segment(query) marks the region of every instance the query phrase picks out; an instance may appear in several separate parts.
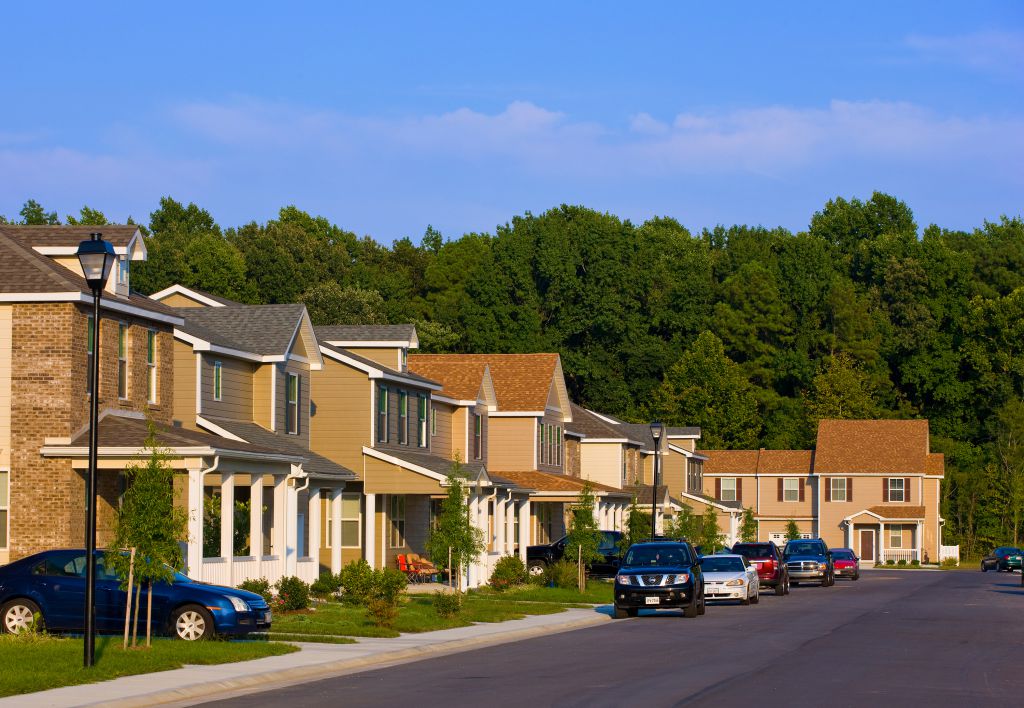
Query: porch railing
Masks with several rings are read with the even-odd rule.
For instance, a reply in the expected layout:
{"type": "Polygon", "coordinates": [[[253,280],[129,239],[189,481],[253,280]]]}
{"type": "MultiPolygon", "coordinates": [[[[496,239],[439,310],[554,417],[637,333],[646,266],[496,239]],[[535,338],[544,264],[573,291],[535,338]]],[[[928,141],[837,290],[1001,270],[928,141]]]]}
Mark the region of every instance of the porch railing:
{"type": "Polygon", "coordinates": [[[880,553],[880,561],[884,563],[890,560],[897,562],[901,560],[908,562],[915,560],[919,560],[917,549],[883,549],[880,553]]]}

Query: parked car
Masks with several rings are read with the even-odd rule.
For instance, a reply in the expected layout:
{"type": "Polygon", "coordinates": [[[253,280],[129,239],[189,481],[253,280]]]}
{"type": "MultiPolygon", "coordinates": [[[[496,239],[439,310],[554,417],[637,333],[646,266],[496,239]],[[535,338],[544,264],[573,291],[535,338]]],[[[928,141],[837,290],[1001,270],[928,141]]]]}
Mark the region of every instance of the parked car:
{"type": "MultiPolygon", "coordinates": [[[[47,630],[81,632],[84,628],[84,610],[87,556],[85,550],[51,550],[31,555],[0,568],[0,629],[6,633],[16,633],[32,626],[34,614],[39,613],[47,630]]],[[[172,583],[154,583],[152,603],[152,629],[156,634],[166,633],[183,640],[202,640],[218,635],[241,635],[270,629],[272,617],[266,601],[260,595],[237,589],[196,582],[175,571],[172,583]]],[[[95,592],[96,626],[98,632],[122,632],[124,628],[127,592],[121,589],[120,579],[106,567],[104,553],[97,550],[95,558],[95,592]]]]}
{"type": "Polygon", "coordinates": [[[706,598],[710,600],[737,600],[744,605],[759,603],[759,587],[758,572],[743,555],[735,554],[718,554],[711,556],[706,556],[701,559],[701,567],[704,577],[706,598]]]}
{"type": "Polygon", "coordinates": [[[823,587],[833,586],[835,578],[832,555],[824,541],[820,539],[801,539],[788,541],[784,548],[783,556],[790,579],[791,585],[795,586],[802,582],[817,582],[823,587]]]}
{"type": "MultiPolygon", "coordinates": [[[[618,568],[621,560],[621,550],[618,545],[623,535],[620,531],[603,530],[601,543],[598,550],[603,556],[603,560],[590,564],[590,575],[606,577],[614,575],[618,568]]],[[[560,560],[564,557],[568,536],[565,536],[550,544],[527,546],[527,568],[530,575],[535,576],[543,574],[548,566],[560,560]]]]}
{"type": "Polygon", "coordinates": [[[782,558],[782,554],[774,542],[770,541],[766,543],[738,543],[733,546],[732,553],[743,555],[757,571],[760,586],[772,588],[778,597],[789,593],[790,582],[787,567],[782,558]]]}
{"type": "Polygon", "coordinates": [[[982,559],[981,564],[981,570],[986,573],[988,570],[1005,571],[1020,570],[1022,565],[1022,556],[1024,553],[1020,548],[1007,546],[995,548],[990,554],[982,559]]]}
{"type": "Polygon", "coordinates": [[[855,581],[859,579],[859,559],[852,549],[844,548],[835,548],[831,550],[833,561],[835,577],[847,577],[855,581]]]}
{"type": "Polygon", "coordinates": [[[682,609],[685,617],[692,618],[704,613],[706,608],[705,589],[700,560],[692,546],[686,542],[648,542],[635,544],[629,548],[615,577],[614,586],[614,618],[636,617],[640,609],[682,609]]]}

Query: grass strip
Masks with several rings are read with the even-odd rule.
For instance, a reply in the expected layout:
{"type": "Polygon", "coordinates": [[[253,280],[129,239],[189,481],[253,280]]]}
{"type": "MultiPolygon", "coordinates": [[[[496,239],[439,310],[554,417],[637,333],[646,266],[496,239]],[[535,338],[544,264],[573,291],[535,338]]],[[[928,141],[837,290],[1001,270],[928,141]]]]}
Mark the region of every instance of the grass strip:
{"type": "Polygon", "coordinates": [[[52,636],[20,636],[2,635],[0,642],[0,696],[9,696],[64,686],[92,683],[130,675],[178,669],[186,665],[232,663],[299,651],[296,646],[264,641],[212,641],[186,642],[167,639],[154,639],[152,648],[122,650],[120,636],[99,636],[96,642],[96,662],[92,668],[82,667],[83,643],[82,638],[64,638],[52,636]]]}

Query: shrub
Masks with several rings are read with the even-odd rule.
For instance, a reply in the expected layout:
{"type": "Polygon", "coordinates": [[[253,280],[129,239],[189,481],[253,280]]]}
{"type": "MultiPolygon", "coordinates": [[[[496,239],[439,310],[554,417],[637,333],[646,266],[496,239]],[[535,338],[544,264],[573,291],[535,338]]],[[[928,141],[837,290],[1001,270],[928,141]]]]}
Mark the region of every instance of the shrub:
{"type": "Polygon", "coordinates": [[[526,567],[522,561],[518,556],[504,556],[498,560],[496,564],[490,580],[490,585],[495,589],[500,591],[516,585],[524,584],[528,578],[526,567]]]}
{"type": "Polygon", "coordinates": [[[958,566],[957,559],[950,557],[941,561],[940,566],[943,568],[954,568],[958,566]]]}
{"type": "Polygon", "coordinates": [[[335,575],[328,572],[323,572],[310,586],[310,591],[313,596],[320,599],[326,599],[338,593],[341,587],[342,583],[340,574],[335,575]]]}
{"type": "Polygon", "coordinates": [[[578,588],[578,569],[576,564],[568,561],[563,560],[550,565],[545,572],[545,577],[549,585],[553,585],[560,588],[578,588]]]}
{"type": "Polygon", "coordinates": [[[242,582],[238,587],[243,590],[261,595],[269,606],[273,600],[273,595],[269,581],[265,578],[251,579],[242,582]]]}
{"type": "Polygon", "coordinates": [[[310,586],[299,578],[294,576],[281,578],[274,586],[277,591],[277,607],[282,610],[287,611],[305,610],[310,606],[310,586]]]}
{"type": "Polygon", "coordinates": [[[455,592],[439,592],[434,594],[433,599],[433,607],[437,615],[444,618],[449,618],[454,616],[461,611],[462,599],[461,593],[455,592]]]}
{"type": "Polygon", "coordinates": [[[886,561],[886,565],[895,565],[895,561],[891,558],[886,561]]]}
{"type": "Polygon", "coordinates": [[[897,566],[903,567],[907,566],[907,560],[902,558],[897,561],[897,566]]]}
{"type": "Polygon", "coordinates": [[[910,562],[911,567],[919,568],[921,566],[921,562],[919,560],[915,559],[910,562]]]}
{"type": "Polygon", "coordinates": [[[373,581],[373,571],[365,559],[349,562],[338,575],[340,586],[343,590],[342,601],[351,604],[358,604],[365,605],[369,598],[370,589],[373,581]]]}
{"type": "Polygon", "coordinates": [[[366,605],[371,619],[377,626],[390,627],[397,615],[399,602],[408,582],[406,575],[396,569],[390,568],[371,570],[371,580],[366,605]]]}

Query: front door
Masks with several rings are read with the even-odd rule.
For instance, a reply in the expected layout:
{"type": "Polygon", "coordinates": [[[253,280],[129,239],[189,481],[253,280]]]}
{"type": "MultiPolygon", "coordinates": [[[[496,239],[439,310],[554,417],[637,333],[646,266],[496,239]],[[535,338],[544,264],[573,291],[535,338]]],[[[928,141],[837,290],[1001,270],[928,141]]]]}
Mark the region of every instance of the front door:
{"type": "Polygon", "coordinates": [[[868,529],[862,529],[860,532],[860,560],[874,562],[875,558],[875,534],[874,530],[868,529]]]}

